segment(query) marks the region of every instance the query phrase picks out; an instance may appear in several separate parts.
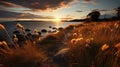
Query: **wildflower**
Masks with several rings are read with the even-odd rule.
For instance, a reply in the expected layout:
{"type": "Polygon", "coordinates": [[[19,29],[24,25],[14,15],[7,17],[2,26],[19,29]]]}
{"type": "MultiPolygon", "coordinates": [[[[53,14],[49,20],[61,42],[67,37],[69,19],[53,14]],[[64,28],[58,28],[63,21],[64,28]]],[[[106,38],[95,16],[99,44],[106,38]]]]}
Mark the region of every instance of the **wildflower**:
{"type": "Polygon", "coordinates": [[[118,58],[120,54],[120,50],[119,50],[117,51],[116,51],[114,55],[118,56],[118,58]]]}
{"type": "Polygon", "coordinates": [[[86,39],[86,43],[90,43],[91,40],[90,39],[86,39]]]}
{"type": "Polygon", "coordinates": [[[6,42],[7,41],[2,41],[2,44],[6,45],[7,46],[8,46],[6,42]]]}
{"type": "Polygon", "coordinates": [[[13,40],[16,44],[18,41],[18,39],[16,35],[14,33],[13,37],[14,36],[13,40]]]}
{"type": "MultiPolygon", "coordinates": [[[[26,33],[24,27],[24,26],[19,23],[18,23],[15,25],[19,28],[17,29],[20,29],[22,33],[27,44],[28,44],[27,40],[29,39],[26,39],[26,34],[25,36],[26,33]]],[[[28,35],[27,38],[29,38],[28,35]]]]}
{"type": "Polygon", "coordinates": [[[24,27],[19,23],[18,22],[16,26],[21,30],[24,30],[24,27]]]}
{"type": "Polygon", "coordinates": [[[1,23],[0,26],[0,30],[5,30],[5,28],[1,23]]]}
{"type": "Polygon", "coordinates": [[[73,39],[72,38],[71,43],[75,44],[77,42],[76,39],[73,39]]]}
{"type": "Polygon", "coordinates": [[[2,46],[6,49],[10,49],[9,48],[6,42],[5,41],[1,41],[3,42],[0,42],[0,46],[2,46]]]}
{"type": "Polygon", "coordinates": [[[2,45],[2,42],[0,42],[0,45],[2,45]]]}
{"type": "Polygon", "coordinates": [[[73,28],[74,29],[76,29],[75,25],[73,28]]]}
{"type": "Polygon", "coordinates": [[[104,51],[109,48],[109,45],[105,44],[101,47],[102,52],[103,51],[104,51]]]}
{"type": "Polygon", "coordinates": [[[72,38],[71,43],[76,44],[76,43],[81,41],[82,40],[84,39],[82,38],[75,38],[77,39],[73,39],[72,38]]]}
{"type": "Polygon", "coordinates": [[[120,43],[119,43],[114,46],[119,50],[120,50],[120,43]]]}
{"type": "Polygon", "coordinates": [[[79,37],[82,37],[82,34],[79,34],[79,37]]]}
{"type": "Polygon", "coordinates": [[[90,40],[94,40],[94,38],[90,38],[90,40]]]}
{"type": "Polygon", "coordinates": [[[12,39],[15,41],[13,42],[17,43],[18,42],[18,38],[16,37],[12,39]]]}
{"type": "Polygon", "coordinates": [[[115,47],[119,50],[116,51],[114,55],[119,56],[120,56],[120,43],[116,44],[115,47]]]}
{"type": "Polygon", "coordinates": [[[85,44],[86,48],[87,47],[91,46],[89,44],[85,44]]]}
{"type": "Polygon", "coordinates": [[[83,40],[83,38],[77,38],[76,40],[77,42],[83,40]]]}
{"type": "Polygon", "coordinates": [[[1,24],[0,25],[0,30],[4,30],[4,31],[9,38],[10,41],[13,45],[13,43],[10,36],[9,35],[5,27],[1,24]]]}
{"type": "Polygon", "coordinates": [[[112,32],[115,30],[111,29],[109,30],[112,32]]]}
{"type": "Polygon", "coordinates": [[[15,44],[15,48],[19,47],[18,42],[18,38],[16,37],[14,38],[13,39],[13,40],[15,44]]]}
{"type": "Polygon", "coordinates": [[[118,23],[115,23],[114,26],[116,29],[120,26],[119,25],[118,23]]]}
{"type": "Polygon", "coordinates": [[[77,33],[73,33],[74,38],[76,35],[77,37],[77,33]]]}

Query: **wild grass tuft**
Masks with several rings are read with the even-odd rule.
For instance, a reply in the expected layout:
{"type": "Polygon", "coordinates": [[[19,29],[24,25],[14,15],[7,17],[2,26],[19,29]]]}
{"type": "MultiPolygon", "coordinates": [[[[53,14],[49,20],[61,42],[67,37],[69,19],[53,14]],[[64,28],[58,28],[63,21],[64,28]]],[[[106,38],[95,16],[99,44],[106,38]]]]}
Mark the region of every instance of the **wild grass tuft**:
{"type": "Polygon", "coordinates": [[[8,50],[3,50],[5,49],[0,50],[0,64],[3,64],[4,66],[5,67],[41,67],[43,63],[42,62],[46,57],[44,53],[45,52],[43,52],[35,46],[34,46],[31,44],[27,45],[24,45],[21,49],[20,47],[16,48],[12,48],[8,50]]]}

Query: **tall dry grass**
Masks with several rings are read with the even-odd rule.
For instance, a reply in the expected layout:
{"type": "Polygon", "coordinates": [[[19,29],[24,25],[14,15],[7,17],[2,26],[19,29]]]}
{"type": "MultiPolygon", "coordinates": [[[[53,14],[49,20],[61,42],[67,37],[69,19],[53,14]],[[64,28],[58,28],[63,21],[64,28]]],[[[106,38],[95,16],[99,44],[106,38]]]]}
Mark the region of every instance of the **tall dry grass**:
{"type": "Polygon", "coordinates": [[[120,48],[120,43],[119,43],[117,44],[116,44],[107,48],[107,49],[103,51],[104,50],[100,50],[95,59],[94,64],[95,67],[120,67],[120,50],[119,46],[120,48]]]}
{"type": "Polygon", "coordinates": [[[93,67],[91,66],[96,67],[119,67],[119,60],[120,62],[119,57],[118,59],[116,55],[113,55],[115,54],[113,53],[118,51],[117,49],[116,51],[112,46],[120,42],[120,21],[116,21],[112,22],[104,22],[98,23],[94,22],[90,23],[86,23],[79,27],[78,27],[71,32],[71,36],[70,36],[68,41],[68,45],[70,49],[68,55],[68,66],[71,67],[77,66],[78,67],[93,67]],[[109,44],[107,45],[111,47],[113,48],[111,48],[107,51],[105,52],[100,51],[101,47],[105,44],[109,44]],[[108,57],[109,59],[106,61],[105,61],[108,57]],[[100,61],[98,59],[98,58],[101,59],[100,61]],[[109,65],[112,64],[113,64],[113,66],[109,65]],[[109,54],[107,55],[107,53],[111,53],[109,54]],[[106,53],[107,56],[105,56],[106,53]],[[110,57],[113,56],[115,57],[110,57]],[[114,51],[112,51],[113,49],[114,51]],[[100,53],[102,52],[102,54],[100,53]],[[99,62],[100,62],[99,64],[98,61],[99,62]],[[98,64],[96,64],[97,62],[98,64]],[[102,56],[104,57],[101,57],[102,56]]]}
{"type": "Polygon", "coordinates": [[[0,52],[0,64],[4,65],[2,66],[5,67],[43,67],[43,61],[46,57],[43,51],[42,52],[40,48],[38,48],[32,44],[29,43],[29,45],[24,45],[21,49],[20,47],[14,48],[10,48],[9,50],[1,49],[0,52]]]}
{"type": "Polygon", "coordinates": [[[0,46],[0,65],[1,65],[5,67],[47,67],[51,65],[52,64],[56,66],[54,67],[56,67],[58,66],[53,63],[51,63],[51,60],[53,60],[48,58],[54,56],[54,54],[59,50],[57,49],[61,46],[60,44],[64,38],[65,33],[64,30],[59,30],[61,31],[53,34],[48,35],[42,39],[39,40],[41,41],[36,41],[36,43],[35,44],[28,40],[21,44],[17,43],[15,44],[14,48],[9,48],[11,49],[7,50],[3,48],[3,50],[0,46]],[[21,45],[23,46],[20,46],[21,45]]]}
{"type": "Polygon", "coordinates": [[[72,67],[120,67],[120,62],[119,64],[120,58],[120,21],[115,21],[113,22],[98,22],[100,23],[94,22],[90,23],[86,23],[75,25],[71,25],[64,29],[56,33],[52,34],[50,34],[41,39],[34,44],[32,43],[27,43],[27,45],[24,45],[23,43],[23,47],[18,47],[7,49],[0,49],[0,65],[2,65],[4,67],[49,67],[72,67]],[[69,48],[68,51],[67,50],[63,56],[61,53],[59,57],[55,56],[59,50],[60,50],[65,47],[69,48]],[[51,58],[54,58],[60,59],[62,60],[55,60],[51,58]],[[64,63],[57,63],[61,61],[64,63]]]}

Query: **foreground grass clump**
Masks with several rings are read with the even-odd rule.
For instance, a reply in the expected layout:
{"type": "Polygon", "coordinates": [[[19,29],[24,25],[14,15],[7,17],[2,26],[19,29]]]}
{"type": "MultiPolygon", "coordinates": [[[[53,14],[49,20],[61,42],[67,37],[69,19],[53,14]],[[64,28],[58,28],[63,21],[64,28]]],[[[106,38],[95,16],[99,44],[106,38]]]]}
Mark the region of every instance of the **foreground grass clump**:
{"type": "Polygon", "coordinates": [[[119,43],[117,44],[116,44],[107,48],[104,50],[100,50],[95,59],[94,64],[95,67],[120,67],[120,62],[119,64],[120,60],[120,43],[119,43]]]}
{"type": "Polygon", "coordinates": [[[94,22],[90,23],[85,23],[81,25],[83,26],[76,27],[76,28],[72,30],[71,35],[69,38],[68,42],[68,46],[70,49],[68,53],[68,64],[69,62],[68,66],[71,67],[69,66],[73,67],[75,66],[82,67],[93,67],[91,66],[98,67],[119,67],[120,65],[119,63],[120,59],[117,57],[120,57],[119,52],[119,50],[117,50],[113,47],[111,46],[117,45],[115,44],[120,43],[120,21],[116,21],[114,22],[104,22],[98,23],[94,22]],[[108,46],[104,46],[104,49],[109,48],[109,50],[104,52],[102,52],[101,47],[105,44],[109,45],[108,46]],[[116,51],[119,54],[115,55],[116,51]],[[104,60],[109,59],[106,61],[104,60]],[[111,65],[112,63],[113,65],[113,66],[111,65]],[[102,60],[97,60],[100,59],[102,60]],[[104,57],[101,57],[102,56],[104,57]],[[96,64],[97,63],[99,64],[96,64]]]}
{"type": "Polygon", "coordinates": [[[4,65],[2,66],[5,67],[42,67],[43,63],[41,62],[46,58],[43,52],[39,49],[33,45],[29,44],[31,45],[24,45],[24,47],[19,48],[21,47],[15,48],[11,48],[8,50],[1,49],[0,52],[0,64],[4,65]]]}
{"type": "Polygon", "coordinates": [[[65,30],[60,30],[62,31],[52,34],[50,34],[41,39],[38,43],[38,45],[48,54],[46,55],[51,55],[49,56],[53,55],[52,56],[58,51],[61,46],[62,48],[62,44],[61,43],[63,42],[65,34],[65,30]]]}

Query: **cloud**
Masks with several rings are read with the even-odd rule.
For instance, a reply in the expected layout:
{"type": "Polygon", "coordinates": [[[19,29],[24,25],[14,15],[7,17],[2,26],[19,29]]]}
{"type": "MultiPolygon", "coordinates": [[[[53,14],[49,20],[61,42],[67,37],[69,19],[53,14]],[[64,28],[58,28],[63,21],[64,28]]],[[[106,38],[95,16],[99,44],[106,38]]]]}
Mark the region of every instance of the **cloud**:
{"type": "MultiPolygon", "coordinates": [[[[94,0],[82,0],[82,1],[83,4],[86,4],[91,3],[89,4],[97,5],[99,3],[94,0]]],[[[80,1],[81,1],[81,0],[78,0],[80,1]]]]}
{"type": "Polygon", "coordinates": [[[12,3],[4,1],[0,1],[0,5],[3,5],[7,7],[22,7],[22,6],[12,3]]]}
{"type": "Polygon", "coordinates": [[[73,19],[73,16],[69,15],[64,16],[66,17],[60,18],[64,20],[69,20],[73,19]]]}
{"type": "Polygon", "coordinates": [[[104,9],[102,9],[98,11],[104,12],[109,10],[104,9]]]}
{"type": "Polygon", "coordinates": [[[31,18],[43,19],[54,19],[54,17],[52,16],[48,16],[36,15],[28,13],[21,13],[21,14],[17,16],[20,18],[24,18],[28,19],[26,18],[33,19],[31,18]]]}
{"type": "Polygon", "coordinates": [[[86,1],[93,1],[91,0],[83,0],[86,1]]]}
{"type": "Polygon", "coordinates": [[[90,11],[94,11],[105,12],[110,11],[106,9],[94,9],[90,11]]]}
{"type": "Polygon", "coordinates": [[[80,12],[80,13],[84,11],[78,10],[75,12],[80,12]]]}
{"type": "Polygon", "coordinates": [[[28,19],[33,18],[42,18],[40,16],[27,13],[22,13],[16,16],[19,18],[30,18],[28,19]]]}
{"type": "Polygon", "coordinates": [[[10,7],[24,7],[34,9],[44,10],[49,9],[56,9],[60,7],[64,6],[70,3],[71,2],[76,1],[74,0],[1,0],[0,3],[2,5],[10,7]]]}
{"type": "Polygon", "coordinates": [[[16,13],[7,11],[0,10],[0,18],[13,18],[18,16],[16,15],[20,15],[20,13],[16,13]]]}
{"type": "Polygon", "coordinates": [[[72,18],[68,17],[69,18],[65,17],[60,19],[65,20],[70,20],[74,18],[70,17],[72,18]]]}
{"type": "Polygon", "coordinates": [[[28,13],[18,13],[6,11],[0,10],[0,18],[14,18],[27,19],[31,19],[35,18],[42,19],[53,19],[55,17],[49,16],[36,15],[28,13]]]}

